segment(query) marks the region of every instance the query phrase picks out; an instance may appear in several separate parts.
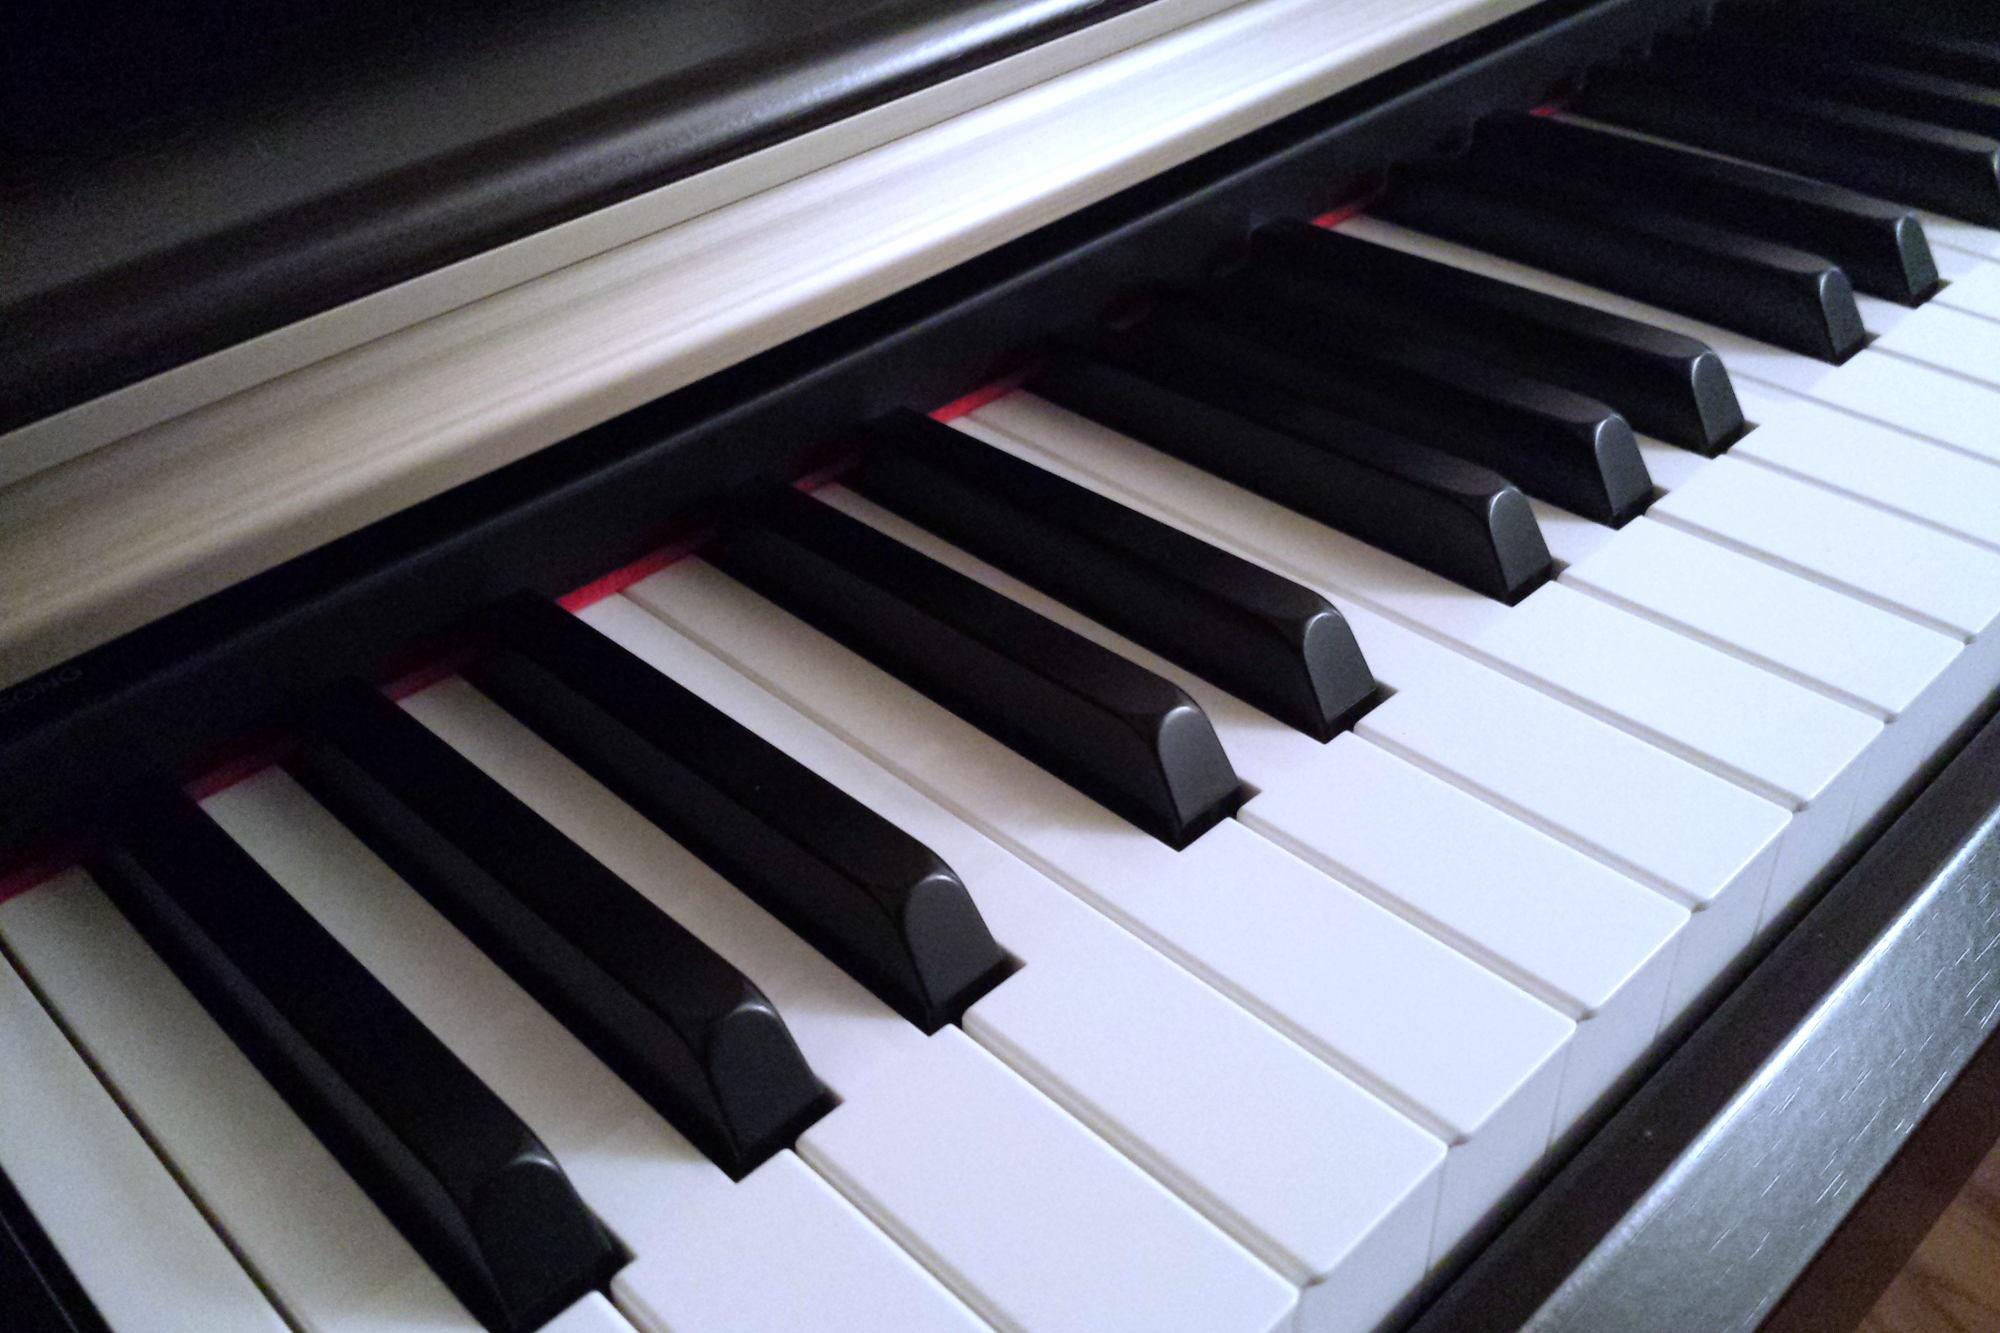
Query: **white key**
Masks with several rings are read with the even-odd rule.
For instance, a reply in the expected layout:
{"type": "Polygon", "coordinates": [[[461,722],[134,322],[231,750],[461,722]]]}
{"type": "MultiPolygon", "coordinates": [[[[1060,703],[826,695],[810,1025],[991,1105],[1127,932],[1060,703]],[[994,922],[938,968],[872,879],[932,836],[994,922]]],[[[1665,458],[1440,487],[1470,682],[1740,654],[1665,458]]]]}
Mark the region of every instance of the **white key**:
{"type": "Polygon", "coordinates": [[[2000,462],[2000,392],[1986,385],[1910,362],[1863,352],[1812,389],[1812,398],[1992,462],[2000,462]]]}
{"type": "Polygon", "coordinates": [[[1915,521],[2000,551],[2000,467],[1809,400],[1746,388],[1740,395],[1746,411],[1760,424],[1734,447],[1733,454],[1842,492],[1915,521]]]}
{"type": "Polygon", "coordinates": [[[1471,667],[1449,689],[1410,689],[1391,698],[1360,720],[1359,735],[1433,773],[1464,786],[1544,831],[1559,836],[1691,910],[1665,1009],[1670,1020],[1735,960],[1760,921],[1788,819],[1783,809],[1494,673],[1471,667]]]}
{"type": "Polygon", "coordinates": [[[1434,1253],[1454,1245],[1546,1150],[1572,1022],[1338,882],[1323,876],[1234,821],[1224,821],[1180,853],[1171,850],[701,561],[691,558],[633,586],[626,594],[1069,889],[1079,894],[1450,1144],[1434,1253]]]}
{"type": "Polygon", "coordinates": [[[292,1322],[315,1333],[478,1333],[479,1328],[422,1260],[89,879],[78,872],[0,905],[0,936],[135,1119],[292,1322]]]}
{"type": "Polygon", "coordinates": [[[1947,279],[1947,285],[1932,298],[1933,303],[1973,314],[1989,320],[2000,320],[2000,264],[1979,260],[1960,252],[1940,248],[1935,251],[1941,276],[1947,279]]]}
{"type": "Polygon", "coordinates": [[[1530,497],[1529,503],[1549,550],[1559,569],[1586,560],[1604,545],[1615,538],[1616,530],[1530,497]]]}
{"type": "Polygon", "coordinates": [[[946,1278],[987,1321],[1004,1330],[1159,1333],[1262,1333],[1292,1326],[1295,1291],[1259,1267],[1124,1158],[1106,1152],[1088,1131],[949,1026],[933,1036],[918,1059],[869,1085],[802,1135],[798,1151],[946,1278]]]}
{"type": "MultiPolygon", "coordinates": [[[[1929,534],[1918,533],[1910,550],[1911,523],[1993,549],[1995,484],[2000,469],[1918,437],[1776,389],[1739,383],[1739,396],[1758,427],[1739,441],[1717,476],[1691,486],[1713,463],[1642,438],[1649,466],[1666,491],[1691,487],[1685,500],[1701,505],[1705,526],[1687,524],[1671,502],[1657,507],[1648,517],[1686,530],[1962,641],[1965,632],[1933,615],[1941,576],[1963,625],[2000,610],[1986,582],[1992,571],[1982,551],[1968,565],[1965,580],[1942,572],[1963,550],[1947,542],[1941,550],[1929,534]],[[1857,520],[1852,506],[1827,506],[1795,489],[1776,494],[1757,469],[1767,469],[1902,521],[1857,520]],[[1801,503],[1814,509],[1814,521],[1800,525],[1774,516],[1774,511],[1801,503]],[[1726,490],[1740,480],[1756,492],[1748,504],[1727,503],[1726,490]],[[1866,531],[1850,532],[1846,525],[1858,521],[1866,531]]],[[[1919,698],[1898,713],[1897,730],[1877,745],[1875,798],[1858,799],[1849,828],[1861,826],[1904,791],[1964,721],[1975,714],[2000,677],[2000,649],[1987,634],[1957,656],[1919,698]]],[[[1585,558],[1606,543],[1597,535],[1572,542],[1585,558]]],[[[1580,520],[1570,520],[1598,535],[1604,530],[1580,520]]],[[[1792,892],[1779,886],[1780,901],[1792,892]]]]}
{"type": "Polygon", "coordinates": [[[1980,456],[2000,460],[2000,389],[1869,348],[1837,366],[1536,269],[1364,216],[1341,223],[1341,229],[1362,238],[1695,337],[1711,345],[1735,377],[1801,394],[1980,456]]]}
{"type": "Polygon", "coordinates": [[[1697,453],[1644,435],[1637,437],[1642,457],[1657,488],[1670,491],[1699,473],[1710,460],[1697,453]]]}
{"type": "MultiPolygon", "coordinates": [[[[712,1191],[699,1212],[681,1219],[665,1242],[640,1255],[614,1278],[611,1290],[619,1306],[641,1327],[685,1333],[743,1329],[781,1329],[809,1333],[864,1333],[884,1329],[983,1331],[985,1325],[814,1170],[789,1151],[774,1157],[730,1189],[712,1191]]],[[[650,1151],[648,1136],[605,1145],[607,1167],[650,1151]]],[[[667,1201],[655,1193],[638,1201],[653,1208],[667,1201]]]]}
{"type": "Polygon", "coordinates": [[[1925,307],[1912,307],[1901,305],[1889,300],[1857,292],[1854,298],[1866,329],[1871,336],[1878,340],[1885,334],[1898,328],[1925,307]]]}
{"type": "Polygon", "coordinates": [[[1559,1132],[1577,1121],[1643,1053],[1660,1027],[1686,909],[1651,893],[1459,790],[1354,736],[1342,736],[1329,745],[1329,760],[1312,783],[1294,783],[1256,795],[1239,814],[1244,822],[1423,926],[1579,1022],[1556,1118],[1559,1132]]]}
{"type": "MultiPolygon", "coordinates": [[[[1948,284],[1954,284],[1961,278],[1974,275],[1987,266],[1988,261],[1985,257],[1960,249],[1933,243],[1930,248],[1939,277],[1948,284]]],[[[1941,301],[1946,292],[1940,291],[1929,298],[1934,301],[1941,301]]],[[[1953,302],[1942,302],[1958,308],[1968,308],[1953,302]]],[[[1984,313],[1975,309],[1972,313],[1984,313]]]]}
{"type": "Polygon", "coordinates": [[[538,1333],[632,1333],[632,1324],[602,1295],[594,1292],[575,1303],[555,1318],[542,1326],[538,1333]]]}
{"type": "Polygon", "coordinates": [[[1587,559],[1564,571],[1562,582],[1669,625],[1888,723],[1917,701],[1957,656],[1960,642],[1757,560],[1643,517],[1630,523],[1587,559]]]}
{"type": "Polygon", "coordinates": [[[1579,1022],[1556,1122],[1563,1129],[1580,1117],[1655,1036],[1687,911],[1402,762],[1348,737],[1324,747],[994,568],[837,485],[818,491],[821,500],[1181,685],[1205,709],[1241,776],[1263,792],[1241,813],[1245,821],[1471,954],[1579,1022]],[[1455,830],[1450,840],[1384,836],[1404,820],[1455,830]],[[1473,867],[1506,866],[1514,877],[1503,892],[1473,867]],[[1392,787],[1400,798],[1378,808],[1374,801],[1392,787]]]}
{"type": "Polygon", "coordinates": [[[671,1127],[468,940],[282,772],[270,769],[209,800],[208,813],[543,1139],[582,1196],[636,1257],[612,1282],[613,1295],[643,1328],[662,1330],[750,1327],[853,1330],[888,1327],[966,1332],[978,1324],[956,1300],[790,1152],[779,1153],[741,1183],[731,1180],[671,1127]]]}
{"type": "Polygon", "coordinates": [[[1641,519],[1620,532],[1619,540],[1563,575],[1563,582],[1645,614],[1883,721],[1883,733],[1871,748],[1866,775],[1855,779],[1849,825],[1872,818],[1908,784],[1941,742],[1933,699],[1952,696],[1963,643],[1764,562],[1661,523],[1641,519]]]}
{"type": "MultiPolygon", "coordinates": [[[[158,1328],[223,1333],[284,1333],[285,1325],[8,962],[0,957],[0,1133],[0,1166],[97,1311],[112,1329],[158,1328]]],[[[28,895],[59,889],[53,884],[30,890],[28,895]]]]}
{"type": "Polygon", "coordinates": [[[1850,824],[1862,826],[1898,795],[1963,721],[1974,715],[2000,680],[2000,560],[1990,551],[1829,490],[1747,462],[1724,457],[1698,479],[1657,502],[1649,516],[1758,556],[1855,598],[1893,612],[1965,645],[1924,696],[1900,712],[1890,746],[1882,751],[1871,794],[1858,803],[1850,824]]]}
{"type": "Polygon", "coordinates": [[[1485,654],[1569,700],[1794,810],[1789,866],[1782,860],[1774,879],[1789,890],[1801,864],[1822,865],[1833,856],[1851,820],[1855,795],[1874,777],[1866,760],[1883,733],[1882,723],[1685,637],[1558,585],[1547,586],[1515,609],[1514,614],[1482,636],[1477,645],[1485,654]]]}
{"type": "Polygon", "coordinates": [[[584,619],[929,846],[960,874],[1000,944],[1026,965],[967,1012],[964,1030],[1290,1280],[1304,1287],[1303,1308],[1316,1327],[1370,1329],[1422,1276],[1436,1209],[1442,1143],[890,774],[627,599],[612,597],[585,612],[584,619]]]}
{"type": "Polygon", "coordinates": [[[1923,211],[1919,216],[1926,236],[1934,248],[1942,247],[1982,256],[2000,256],[2000,231],[1978,224],[1923,211]]]}
{"type": "MultiPolygon", "coordinates": [[[[1346,617],[1378,678],[1400,693],[1360,721],[1360,733],[1662,892],[1693,910],[1671,1003],[1676,1010],[1709,983],[1750,938],[1778,860],[1775,843],[1789,821],[1781,808],[1405,628],[1324,587],[1346,617]],[[1711,831],[1705,839],[1689,840],[1678,831],[1691,825],[1711,831]]],[[[1277,770],[1311,751],[1298,736],[1181,672],[1176,676],[1216,718],[1232,723],[1229,752],[1251,771],[1253,758],[1277,770]]],[[[1279,570],[1285,561],[1245,546],[1025,444],[985,420],[961,424],[969,432],[1153,515],[1279,570]]],[[[1002,402],[1055,411],[1020,394],[1002,402]]],[[[1155,669],[1176,670],[1148,656],[1155,669]]]]}
{"type": "Polygon", "coordinates": [[[1763,558],[1963,641],[1981,633],[2000,615],[2000,556],[1826,489],[1747,462],[1725,457],[1713,461],[1701,475],[1662,498],[1648,512],[1652,519],[1691,530],[1763,558]]]}
{"type": "Polygon", "coordinates": [[[1929,303],[1918,309],[1891,307],[1900,313],[1891,327],[1877,327],[1882,321],[1869,321],[1868,328],[1877,335],[1870,349],[1945,370],[1988,386],[2000,383],[2000,324],[1944,305],[1929,303]]]}

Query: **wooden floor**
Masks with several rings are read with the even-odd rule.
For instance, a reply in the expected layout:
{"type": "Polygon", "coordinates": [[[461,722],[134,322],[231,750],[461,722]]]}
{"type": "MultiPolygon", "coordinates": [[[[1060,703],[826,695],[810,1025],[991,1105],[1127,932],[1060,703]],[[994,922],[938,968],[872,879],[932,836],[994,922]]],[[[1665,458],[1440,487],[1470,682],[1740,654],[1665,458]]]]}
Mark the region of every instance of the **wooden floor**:
{"type": "Polygon", "coordinates": [[[1863,1322],[1857,1333],[2000,1333],[2000,1148],[1996,1148],[1984,1161],[1971,1181],[1926,1237],[1920,1248],[1863,1322]]]}

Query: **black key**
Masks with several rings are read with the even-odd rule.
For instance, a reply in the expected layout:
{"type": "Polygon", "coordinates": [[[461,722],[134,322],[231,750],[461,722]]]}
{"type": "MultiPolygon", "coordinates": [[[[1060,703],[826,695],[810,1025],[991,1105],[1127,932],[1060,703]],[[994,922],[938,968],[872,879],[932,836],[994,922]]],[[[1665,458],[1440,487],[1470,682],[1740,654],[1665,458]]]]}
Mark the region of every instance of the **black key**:
{"type": "Polygon", "coordinates": [[[285,765],[315,796],[723,1169],[738,1179],[784,1146],[831,1105],[831,1096],[812,1073],[780,1016],[755,984],[418,722],[371,689],[352,683],[333,692],[316,714],[314,739],[285,765]]]}
{"type": "Polygon", "coordinates": [[[109,1333],[101,1316],[4,1172],[0,1172],[0,1315],[8,1328],[49,1333],[109,1333]]]}
{"type": "Polygon", "coordinates": [[[1620,526],[1645,510],[1653,486],[1628,422],[1608,405],[1386,327],[1327,320],[1318,311],[1279,301],[1256,306],[1221,295],[1170,298],[1159,303],[1143,329],[1147,336],[1167,341],[1351,418],[1435,447],[1500,473],[1528,493],[1610,526],[1620,526]]]}
{"type": "Polygon", "coordinates": [[[1731,329],[1830,362],[1840,362],[1864,345],[1866,337],[1847,277],[1825,259],[1732,232],[1659,214],[1636,199],[1590,189],[1558,176],[1495,170],[1468,162],[1401,169],[1373,210],[1387,218],[1731,329]]]}
{"type": "Polygon", "coordinates": [[[1726,370],[1715,352],[1691,337],[1336,232],[1296,222],[1277,222],[1258,230],[1252,263],[1231,279],[1262,295],[1313,306],[1328,322],[1352,318],[1372,326],[1386,326],[1606,401],[1643,432],[1706,455],[1719,454],[1742,433],[1745,423],[1726,370]]]}
{"type": "Polygon", "coordinates": [[[1375,701],[1377,685],[1346,622],[1332,605],[1309,589],[916,412],[903,411],[871,424],[861,462],[844,483],[1321,741],[1346,729],[1375,701]]]}
{"type": "Polygon", "coordinates": [[[1337,419],[1321,409],[1170,347],[1141,347],[1128,338],[1106,338],[1093,349],[1059,349],[1032,387],[1051,400],[1299,512],[1502,602],[1516,604],[1552,576],[1552,561],[1527,500],[1496,473],[1429,447],[1337,419]]]}
{"type": "Polygon", "coordinates": [[[1823,82],[1823,93],[1848,104],[1991,138],[2000,138],[2000,91],[1982,84],[1874,64],[1858,63],[1831,68],[1823,82]]]}
{"type": "Polygon", "coordinates": [[[927,1033],[955,1020],[1010,969],[957,874],[921,843],[602,634],[546,600],[520,593],[496,608],[497,647],[466,668],[470,680],[927,1033]]]}
{"type": "Polygon", "coordinates": [[[1919,220],[1905,208],[1818,181],[1581,124],[1521,113],[1503,113],[1487,117],[1478,127],[1473,152],[1476,159],[1546,173],[1573,173],[1653,208],[1820,255],[1838,264],[1858,289],[1910,306],[1918,303],[1938,287],[1938,274],[1919,220]]]}
{"type": "Polygon", "coordinates": [[[1985,225],[2000,225],[2000,140],[1807,95],[1786,97],[1782,88],[1768,93],[1704,76],[1663,69],[1609,71],[1593,79],[1571,104],[1582,114],[1831,182],[1985,225]]]}
{"type": "Polygon", "coordinates": [[[1899,66],[1947,78],[1961,80],[1990,88],[2000,88],[2000,42],[1987,37],[1970,37],[1939,33],[1908,33],[1891,26],[1875,26],[1864,36],[1862,49],[1878,54],[1884,59],[1899,66]]]}
{"type": "Polygon", "coordinates": [[[1799,22],[1791,15],[1764,14],[1750,8],[1724,9],[1710,39],[1711,45],[1760,40],[1795,51],[1801,60],[1849,58],[1859,54],[1873,61],[1916,72],[2000,88],[2000,40],[1923,27],[1923,7],[1895,6],[1887,13],[1816,11],[1809,22],[1799,22]]]}
{"type": "Polygon", "coordinates": [[[1173,847],[1182,848],[1236,808],[1241,786],[1205,714],[1179,687],[790,487],[772,486],[748,491],[703,555],[729,573],[1173,847]]]}
{"type": "Polygon", "coordinates": [[[1792,95],[1803,94],[1992,137],[2000,136],[2000,90],[1977,81],[1909,68],[1885,60],[1872,42],[1857,42],[1843,50],[1788,43],[1757,33],[1733,32],[1724,37],[1680,38],[1658,44],[1648,67],[1673,70],[1682,75],[1725,76],[1740,80],[1757,80],[1765,88],[1782,88],[1792,95]]]}
{"type": "Polygon", "coordinates": [[[554,1158],[512,1111],[191,801],[165,785],[129,788],[108,811],[110,846],[87,860],[88,869],[126,917],[474,1315],[490,1329],[527,1333],[607,1281],[624,1260],[618,1248],[576,1194],[554,1158]]]}

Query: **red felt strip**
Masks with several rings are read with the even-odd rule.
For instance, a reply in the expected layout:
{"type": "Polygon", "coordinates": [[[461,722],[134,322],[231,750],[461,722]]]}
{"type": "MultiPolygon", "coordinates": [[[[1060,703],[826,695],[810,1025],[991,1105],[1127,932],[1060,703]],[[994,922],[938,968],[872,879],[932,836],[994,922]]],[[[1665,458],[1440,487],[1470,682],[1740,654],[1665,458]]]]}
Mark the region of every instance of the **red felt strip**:
{"type": "Polygon", "coordinates": [[[0,873],[0,903],[4,903],[50,879],[73,865],[76,859],[73,854],[64,851],[43,854],[0,873]]]}
{"type": "Polygon", "coordinates": [[[1312,225],[1322,228],[1331,228],[1362,213],[1373,199],[1372,194],[1349,201],[1312,219],[1312,225]]]}
{"type": "Polygon", "coordinates": [[[1036,363],[1024,367],[932,412],[931,417],[940,422],[948,422],[971,413],[1019,388],[1040,366],[1036,363]]]}
{"type": "Polygon", "coordinates": [[[656,550],[625,566],[584,585],[559,599],[560,605],[574,613],[616,594],[690,554],[699,539],[690,537],[656,550]]]}

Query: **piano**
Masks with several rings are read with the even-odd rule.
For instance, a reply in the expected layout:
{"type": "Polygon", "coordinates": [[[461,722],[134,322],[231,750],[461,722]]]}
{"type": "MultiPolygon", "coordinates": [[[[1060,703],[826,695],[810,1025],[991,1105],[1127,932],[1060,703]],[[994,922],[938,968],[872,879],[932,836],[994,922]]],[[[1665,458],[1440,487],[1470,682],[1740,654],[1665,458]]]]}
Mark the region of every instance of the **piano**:
{"type": "Polygon", "coordinates": [[[2000,24],[1985,7],[1687,0],[1187,0],[641,6],[171,6],[130,24],[29,4],[10,19],[0,509],[0,1326],[25,1330],[545,1333],[1839,1329],[1854,1324],[2000,1130],[2000,321],[2000,24]]]}

